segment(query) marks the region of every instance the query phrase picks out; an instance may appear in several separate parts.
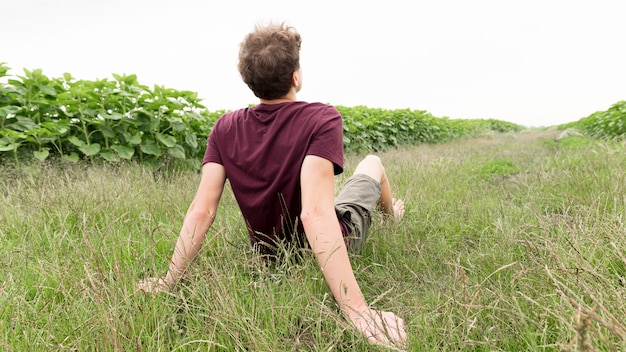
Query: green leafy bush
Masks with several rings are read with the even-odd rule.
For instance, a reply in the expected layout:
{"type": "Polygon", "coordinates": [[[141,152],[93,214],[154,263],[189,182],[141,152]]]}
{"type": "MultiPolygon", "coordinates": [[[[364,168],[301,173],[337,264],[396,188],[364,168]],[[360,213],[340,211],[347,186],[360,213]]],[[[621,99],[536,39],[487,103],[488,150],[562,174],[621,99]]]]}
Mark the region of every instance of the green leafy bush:
{"type": "MultiPolygon", "coordinates": [[[[134,159],[150,162],[158,162],[166,158],[183,159],[197,168],[198,157],[202,155],[206,146],[206,137],[219,113],[210,113],[200,104],[196,92],[182,91],[156,86],[152,89],[138,83],[136,75],[113,75],[115,80],[104,79],[95,81],[75,80],[69,73],[60,78],[48,78],[39,70],[24,70],[24,76],[9,78],[5,84],[0,85],[0,153],[11,153],[16,160],[25,157],[33,157],[42,161],[53,155],[74,162],[83,159],[103,159],[111,162],[134,159]]],[[[0,77],[6,77],[7,67],[0,64],[0,77]]]]}
{"type": "Polygon", "coordinates": [[[578,124],[579,128],[594,137],[604,139],[621,139],[626,138],[626,101],[619,101],[605,111],[598,111],[585,118],[579,119],[578,124]]]}

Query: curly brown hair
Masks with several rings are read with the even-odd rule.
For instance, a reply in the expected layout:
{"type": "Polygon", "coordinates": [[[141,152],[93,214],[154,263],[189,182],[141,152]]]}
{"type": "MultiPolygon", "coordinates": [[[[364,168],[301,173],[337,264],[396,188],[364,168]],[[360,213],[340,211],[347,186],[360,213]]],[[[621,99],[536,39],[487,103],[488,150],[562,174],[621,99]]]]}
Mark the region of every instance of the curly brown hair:
{"type": "Polygon", "coordinates": [[[266,26],[257,25],[254,31],[248,34],[240,45],[238,68],[243,80],[258,98],[270,100],[282,97],[288,93],[291,88],[293,73],[300,68],[299,60],[300,56],[301,38],[295,29],[282,23],[283,24],[270,24],[266,26]]]}

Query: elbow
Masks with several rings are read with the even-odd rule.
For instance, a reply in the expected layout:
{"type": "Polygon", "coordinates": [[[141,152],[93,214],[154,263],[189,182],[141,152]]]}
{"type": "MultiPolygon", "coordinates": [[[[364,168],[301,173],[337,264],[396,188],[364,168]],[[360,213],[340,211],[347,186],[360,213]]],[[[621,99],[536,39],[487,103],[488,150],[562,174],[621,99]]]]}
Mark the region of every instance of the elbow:
{"type": "Polygon", "coordinates": [[[319,224],[321,221],[321,213],[304,209],[303,209],[301,213],[300,217],[305,234],[308,242],[312,249],[316,248],[317,241],[316,240],[318,237],[316,228],[316,224],[319,224]]]}
{"type": "Polygon", "coordinates": [[[312,226],[317,220],[315,219],[319,219],[319,215],[309,210],[305,209],[303,209],[300,215],[300,218],[303,226],[306,233],[309,233],[312,226]]]}
{"type": "Polygon", "coordinates": [[[185,218],[185,222],[189,224],[193,224],[194,230],[202,229],[203,231],[208,229],[212,224],[216,216],[216,209],[208,209],[195,206],[193,203],[188,210],[185,218]]]}
{"type": "Polygon", "coordinates": [[[322,211],[322,209],[313,207],[315,208],[303,208],[301,213],[300,218],[305,229],[315,227],[315,225],[321,221],[327,216],[326,212],[322,211]]]}
{"type": "Polygon", "coordinates": [[[329,209],[315,208],[303,208],[300,217],[304,230],[309,241],[311,240],[310,236],[315,236],[319,235],[320,230],[322,233],[326,227],[336,221],[336,216],[334,211],[334,207],[329,209]]]}
{"type": "Polygon", "coordinates": [[[212,224],[212,223],[215,218],[215,212],[198,210],[196,209],[191,209],[187,214],[187,219],[199,224],[212,224]]]}
{"type": "Polygon", "coordinates": [[[216,215],[216,208],[204,206],[199,206],[195,201],[191,203],[187,212],[187,217],[192,217],[199,220],[204,219],[209,220],[207,219],[213,220],[216,215]]]}

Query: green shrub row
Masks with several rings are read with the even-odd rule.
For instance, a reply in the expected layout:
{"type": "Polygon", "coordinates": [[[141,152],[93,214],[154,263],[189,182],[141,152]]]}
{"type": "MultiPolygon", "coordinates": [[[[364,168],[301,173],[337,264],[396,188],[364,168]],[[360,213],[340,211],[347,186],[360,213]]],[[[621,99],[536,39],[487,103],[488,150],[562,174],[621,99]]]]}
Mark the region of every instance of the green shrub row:
{"type": "Polygon", "coordinates": [[[583,118],[578,121],[578,127],[585,132],[594,137],[604,139],[622,139],[626,138],[626,101],[619,101],[605,111],[599,111],[594,113],[587,117],[583,118]]]}
{"type": "MultiPolygon", "coordinates": [[[[158,164],[166,160],[181,160],[197,169],[206,147],[206,139],[215,121],[224,111],[209,111],[201,104],[196,92],[174,90],[158,86],[152,88],[139,84],[135,75],[113,75],[114,80],[101,79],[96,81],[76,80],[68,73],[59,78],[49,78],[39,70],[24,70],[24,76],[8,76],[8,66],[0,62],[0,159],[13,158],[17,164],[22,159],[36,159],[43,161],[51,157],[57,157],[74,162],[81,160],[102,160],[114,162],[126,159],[158,164]]],[[[386,110],[361,106],[353,107],[336,107],[344,115],[344,144],[347,151],[377,151],[408,144],[423,143],[436,143],[493,131],[500,132],[520,131],[522,127],[512,123],[495,120],[456,120],[435,117],[424,111],[408,110],[386,110]]]]}
{"type": "Polygon", "coordinates": [[[376,150],[376,151],[408,144],[427,143],[439,143],[461,138],[473,137],[493,132],[518,132],[526,128],[514,123],[492,119],[453,119],[436,117],[426,111],[405,109],[389,110],[377,108],[369,108],[364,106],[350,107],[336,106],[344,118],[344,144],[346,149],[358,151],[376,150]]]}

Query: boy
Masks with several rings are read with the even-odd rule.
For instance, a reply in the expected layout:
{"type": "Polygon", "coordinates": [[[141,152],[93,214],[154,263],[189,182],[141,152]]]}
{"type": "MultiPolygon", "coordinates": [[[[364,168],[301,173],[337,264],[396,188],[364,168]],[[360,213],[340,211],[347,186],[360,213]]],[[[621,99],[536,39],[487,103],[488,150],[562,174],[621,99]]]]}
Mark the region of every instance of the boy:
{"type": "Polygon", "coordinates": [[[240,47],[238,67],[243,80],[261,101],[256,106],[227,113],[218,119],[209,137],[202,169],[202,176],[197,193],[186,214],[167,275],[163,278],[151,278],[140,282],[141,289],[148,292],[171,289],[179,280],[200,249],[207,232],[214,220],[225,182],[228,178],[248,229],[252,245],[263,255],[274,256],[277,243],[297,243],[303,233],[323,272],[324,278],[341,310],[370,342],[379,344],[402,343],[407,339],[403,320],[390,312],[377,311],[368,307],[353,273],[347,250],[358,252],[365,240],[373,212],[380,208],[389,219],[400,221],[404,214],[404,202],[392,198],[390,185],[380,158],[371,155],[362,160],[335,200],[334,193],[334,176],[343,171],[343,140],[342,117],[334,107],[319,103],[298,102],[295,95],[302,88],[302,75],[299,62],[301,37],[292,27],[271,24],[257,29],[246,36],[240,47]]]}

